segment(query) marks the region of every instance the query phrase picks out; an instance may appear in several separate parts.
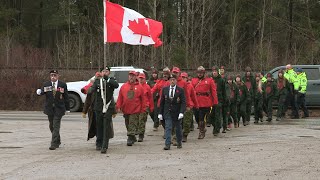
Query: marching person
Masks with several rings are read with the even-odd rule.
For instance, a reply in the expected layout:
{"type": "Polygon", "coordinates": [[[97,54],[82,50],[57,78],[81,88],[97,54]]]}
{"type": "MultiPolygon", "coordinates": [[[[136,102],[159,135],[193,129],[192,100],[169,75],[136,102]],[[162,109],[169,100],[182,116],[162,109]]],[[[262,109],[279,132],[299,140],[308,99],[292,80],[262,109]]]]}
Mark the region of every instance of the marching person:
{"type": "Polygon", "coordinates": [[[254,101],[254,94],[253,92],[255,88],[256,90],[255,79],[251,71],[252,71],[250,67],[246,67],[245,72],[245,76],[243,77],[243,81],[246,87],[248,92],[246,98],[247,99],[246,102],[247,103],[246,106],[246,125],[248,125],[250,121],[250,118],[252,105],[254,101]]]}
{"type": "MultiPolygon", "coordinates": [[[[158,108],[157,104],[159,97],[159,92],[156,92],[152,94],[153,96],[154,111],[151,111],[149,114],[154,123],[153,127],[153,131],[157,131],[159,126],[159,122],[158,115],[159,108],[158,108]]],[[[158,70],[154,68],[152,70],[152,75],[148,81],[147,83],[150,87],[152,89],[159,80],[158,75],[158,70]]]]}
{"type": "MultiPolygon", "coordinates": [[[[96,115],[94,109],[94,102],[96,94],[94,93],[88,94],[87,93],[89,89],[93,84],[97,78],[101,78],[101,76],[100,72],[97,72],[95,76],[96,77],[94,77],[90,79],[90,83],[81,89],[81,92],[85,94],[87,94],[85,101],[84,106],[83,104],[82,117],[85,118],[86,118],[86,114],[88,114],[88,135],[87,140],[96,136],[96,115]]],[[[97,140],[96,143],[97,145],[97,140]]]]}
{"type": "Polygon", "coordinates": [[[57,70],[51,70],[50,73],[50,81],[45,82],[41,88],[42,89],[37,89],[37,93],[40,97],[40,95],[45,95],[46,97],[44,113],[48,116],[49,123],[49,127],[52,134],[50,150],[54,150],[60,146],[61,142],[60,133],[61,119],[65,114],[65,112],[70,112],[69,102],[68,91],[66,83],[63,82],[59,80],[59,74],[57,70]]]}
{"type": "Polygon", "coordinates": [[[272,78],[272,74],[270,73],[268,73],[267,76],[267,82],[263,84],[264,94],[264,98],[266,103],[267,113],[267,121],[270,122],[272,121],[272,105],[273,101],[275,98],[275,96],[277,93],[276,83],[274,82],[272,78]]]}
{"type": "Polygon", "coordinates": [[[308,83],[307,77],[305,73],[301,68],[298,68],[297,71],[298,86],[298,90],[297,95],[298,93],[297,103],[297,107],[298,107],[297,111],[299,111],[300,106],[301,107],[303,111],[304,115],[303,118],[309,117],[309,112],[306,106],[305,98],[307,87],[307,81],[308,83]]]}
{"type": "Polygon", "coordinates": [[[284,72],[281,68],[278,73],[278,78],[276,82],[277,86],[277,96],[276,96],[278,103],[277,116],[276,121],[281,121],[284,116],[284,108],[286,100],[286,98],[290,90],[289,87],[290,86],[286,78],[284,78],[284,72]]]}
{"type": "Polygon", "coordinates": [[[232,125],[232,121],[234,124],[234,128],[237,128],[238,126],[237,108],[237,104],[238,104],[240,100],[239,95],[239,90],[235,83],[233,81],[233,76],[229,75],[228,74],[227,81],[225,87],[226,87],[225,104],[226,118],[228,121],[228,125],[230,129],[232,125]]]}
{"type": "MultiPolygon", "coordinates": [[[[160,78],[151,90],[151,92],[153,95],[154,96],[158,94],[159,96],[160,97],[161,97],[161,95],[163,87],[169,86],[170,84],[169,79],[170,73],[171,73],[169,68],[167,67],[165,67],[162,72],[163,72],[163,76],[161,80],[160,78]]],[[[159,107],[160,103],[160,99],[159,97],[158,100],[155,104],[155,106],[159,107]]],[[[161,121],[163,128],[165,128],[165,121],[161,121]]],[[[158,116],[158,113],[159,112],[154,112],[157,113],[157,114],[154,114],[154,116],[158,116]]],[[[165,136],[164,134],[163,138],[165,138],[165,136]]],[[[165,135],[165,131],[164,133],[165,135]]]]}
{"type": "Polygon", "coordinates": [[[171,74],[173,75],[170,75],[170,86],[166,87],[163,88],[160,100],[160,111],[158,116],[159,120],[164,121],[165,121],[165,145],[164,150],[170,150],[172,129],[174,126],[175,130],[177,139],[177,147],[178,149],[182,148],[182,119],[183,119],[186,108],[186,100],[185,96],[184,89],[181,88],[177,86],[177,77],[175,74],[171,74]]]}
{"type": "Polygon", "coordinates": [[[221,127],[223,127],[223,129],[222,133],[226,133],[227,127],[228,124],[227,119],[222,117],[222,107],[224,106],[225,96],[225,91],[226,93],[225,86],[225,82],[223,78],[221,78],[221,76],[218,71],[219,71],[218,67],[217,66],[213,66],[212,69],[212,77],[214,81],[216,84],[216,88],[218,100],[218,104],[215,106],[214,107],[212,112],[210,116],[211,122],[213,125],[213,132],[214,136],[217,136],[220,132],[221,127]],[[225,120],[221,126],[222,119],[225,120]]]}
{"type": "Polygon", "coordinates": [[[198,103],[196,97],[195,91],[191,83],[189,82],[188,81],[188,75],[186,72],[182,72],[184,73],[181,73],[181,76],[184,81],[187,82],[187,91],[188,96],[186,96],[186,100],[189,105],[186,109],[183,120],[183,135],[182,142],[187,142],[187,138],[193,123],[193,108],[198,109],[198,103]]]}
{"type": "Polygon", "coordinates": [[[199,107],[199,109],[195,111],[195,118],[199,120],[198,127],[199,125],[199,134],[198,139],[203,139],[205,136],[206,130],[205,128],[206,124],[206,120],[210,112],[210,109],[218,104],[218,101],[216,87],[214,80],[205,76],[205,69],[202,65],[197,68],[197,78],[193,78],[191,82],[195,90],[198,103],[199,107]]]}
{"type": "Polygon", "coordinates": [[[298,109],[297,104],[297,98],[299,85],[296,72],[293,69],[292,65],[291,64],[287,64],[289,65],[286,65],[286,72],[284,73],[284,77],[288,80],[289,84],[289,92],[286,101],[284,109],[284,112],[286,112],[290,103],[291,106],[291,118],[294,119],[298,119],[299,117],[299,115],[297,109],[298,109]]]}
{"type": "Polygon", "coordinates": [[[263,122],[263,89],[263,83],[261,79],[261,75],[262,74],[258,73],[256,75],[256,88],[254,90],[255,99],[254,100],[254,120],[255,118],[254,124],[258,124],[260,119],[261,122],[263,122]]]}
{"type": "Polygon", "coordinates": [[[139,139],[138,137],[138,142],[143,142],[145,131],[146,124],[148,115],[148,112],[153,112],[154,108],[154,104],[153,97],[151,93],[151,89],[147,83],[146,82],[146,78],[144,73],[140,73],[138,77],[139,82],[141,85],[144,91],[145,100],[146,108],[139,116],[138,129],[139,139]]]}
{"type": "Polygon", "coordinates": [[[89,88],[88,93],[89,96],[94,96],[94,109],[96,117],[96,129],[97,127],[96,136],[97,137],[96,144],[96,150],[101,152],[104,155],[107,151],[109,143],[109,139],[113,138],[114,135],[112,119],[113,114],[115,114],[115,104],[113,95],[114,93],[114,89],[117,89],[119,86],[118,82],[112,77],[109,77],[110,73],[110,68],[107,66],[101,70],[101,78],[96,78],[92,86],[89,88]]]}
{"type": "Polygon", "coordinates": [[[127,129],[127,135],[128,137],[127,142],[127,146],[131,146],[136,142],[136,138],[135,135],[138,128],[139,118],[140,113],[142,113],[146,111],[146,102],[143,87],[139,83],[137,80],[137,73],[134,71],[130,71],[129,74],[128,81],[122,85],[121,90],[120,88],[119,94],[116,105],[117,112],[123,112],[125,118],[125,122],[127,129]]]}
{"type": "Polygon", "coordinates": [[[239,95],[240,101],[239,101],[237,106],[238,116],[238,128],[240,123],[240,118],[242,118],[243,124],[245,126],[247,125],[246,120],[246,116],[247,94],[249,93],[247,88],[245,84],[241,81],[241,77],[240,74],[238,74],[235,79],[235,82],[239,91],[239,95]]]}

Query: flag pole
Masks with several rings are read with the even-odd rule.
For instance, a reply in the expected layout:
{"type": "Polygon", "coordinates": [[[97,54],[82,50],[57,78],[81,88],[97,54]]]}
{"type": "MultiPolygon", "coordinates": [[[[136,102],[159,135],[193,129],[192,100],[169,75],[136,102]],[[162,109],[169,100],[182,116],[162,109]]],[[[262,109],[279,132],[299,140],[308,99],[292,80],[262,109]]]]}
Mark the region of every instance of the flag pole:
{"type": "Polygon", "coordinates": [[[104,44],[103,42],[104,48],[104,66],[102,67],[106,67],[107,65],[107,41],[106,43],[105,39],[107,32],[106,32],[107,30],[105,26],[106,26],[106,9],[107,11],[106,2],[108,0],[103,0],[104,12],[103,16],[105,17],[103,19],[104,23],[103,21],[104,29],[104,34],[103,32],[104,36],[103,38],[104,40],[104,44]]]}

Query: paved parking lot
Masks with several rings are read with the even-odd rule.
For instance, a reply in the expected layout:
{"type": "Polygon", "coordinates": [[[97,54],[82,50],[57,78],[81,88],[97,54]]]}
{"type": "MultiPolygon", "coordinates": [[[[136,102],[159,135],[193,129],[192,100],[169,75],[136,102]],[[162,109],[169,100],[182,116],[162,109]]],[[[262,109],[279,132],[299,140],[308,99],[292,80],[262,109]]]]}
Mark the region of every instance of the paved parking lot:
{"type": "Polygon", "coordinates": [[[141,143],[137,143],[131,147],[126,147],[126,131],[123,118],[118,115],[114,120],[115,138],[111,139],[109,148],[106,155],[96,151],[94,139],[86,141],[87,133],[87,120],[81,118],[81,113],[72,113],[63,117],[61,129],[62,147],[54,151],[49,151],[50,139],[50,133],[46,116],[41,112],[16,112],[0,111],[0,179],[138,179],[242,179],[309,179],[320,179],[320,118],[315,118],[296,120],[285,120],[281,122],[264,123],[259,125],[242,126],[218,137],[213,137],[211,128],[209,128],[205,139],[197,140],[198,131],[191,132],[188,142],[184,144],[182,149],[173,148],[169,151],[162,150],[164,144],[162,127],[158,132],[153,132],[151,119],[148,119],[145,141],[141,143]]]}

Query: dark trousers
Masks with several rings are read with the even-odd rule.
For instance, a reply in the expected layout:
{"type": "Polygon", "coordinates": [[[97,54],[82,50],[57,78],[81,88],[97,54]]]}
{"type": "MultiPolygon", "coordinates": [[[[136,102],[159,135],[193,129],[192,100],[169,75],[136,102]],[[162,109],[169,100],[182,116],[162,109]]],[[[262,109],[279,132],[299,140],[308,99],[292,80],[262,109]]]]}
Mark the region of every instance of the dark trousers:
{"type": "Polygon", "coordinates": [[[154,123],[153,127],[155,128],[159,127],[159,118],[158,120],[159,108],[157,106],[157,102],[155,102],[155,104],[154,111],[152,112],[150,112],[150,116],[154,123]]]}
{"type": "Polygon", "coordinates": [[[263,99],[255,99],[254,104],[254,117],[256,122],[260,119],[264,118],[263,117],[263,99]]]}
{"type": "Polygon", "coordinates": [[[172,118],[170,114],[169,114],[165,116],[163,121],[165,121],[165,145],[170,146],[171,144],[171,138],[173,129],[175,129],[177,142],[178,145],[181,145],[182,141],[182,120],[174,119],[172,118]]]}
{"type": "Polygon", "coordinates": [[[229,105],[225,106],[226,112],[226,116],[228,120],[228,122],[230,125],[233,121],[234,124],[238,123],[237,116],[237,107],[236,103],[230,103],[229,105]]]}
{"type": "Polygon", "coordinates": [[[285,110],[285,106],[287,95],[283,94],[281,95],[279,95],[278,104],[277,114],[277,118],[282,118],[284,116],[285,110]]]}
{"type": "MultiPolygon", "coordinates": [[[[222,107],[219,103],[219,105],[217,105],[213,107],[211,112],[210,115],[211,123],[214,127],[213,129],[213,133],[219,133],[221,128],[222,112],[222,107]]],[[[226,129],[227,127],[227,123],[222,125],[224,125],[224,127],[222,128],[226,129]]]]}
{"type": "Polygon", "coordinates": [[[272,97],[266,98],[266,104],[267,112],[267,116],[269,120],[272,119],[272,109],[273,95],[272,97]]]}
{"type": "Polygon", "coordinates": [[[112,117],[112,113],[106,112],[108,113],[103,113],[100,111],[96,111],[96,125],[97,131],[96,138],[97,136],[96,146],[103,148],[107,148],[108,150],[109,141],[112,131],[111,133],[112,128],[111,125],[112,117]]]}
{"type": "Polygon", "coordinates": [[[62,116],[50,115],[48,115],[49,123],[49,127],[52,134],[51,145],[52,146],[56,146],[56,147],[60,145],[61,143],[60,132],[61,120],[62,116]]]}
{"type": "Polygon", "coordinates": [[[305,117],[309,117],[309,112],[306,106],[305,98],[305,94],[300,93],[299,92],[297,96],[298,96],[297,102],[298,108],[302,108],[305,117]]]}
{"type": "Polygon", "coordinates": [[[246,107],[247,103],[245,102],[241,103],[240,102],[237,106],[238,114],[238,122],[240,122],[240,119],[241,117],[244,124],[246,121],[246,107]]]}
{"type": "Polygon", "coordinates": [[[252,107],[252,101],[250,100],[251,101],[247,101],[246,105],[246,109],[245,120],[248,122],[250,122],[251,111],[252,107]]]}

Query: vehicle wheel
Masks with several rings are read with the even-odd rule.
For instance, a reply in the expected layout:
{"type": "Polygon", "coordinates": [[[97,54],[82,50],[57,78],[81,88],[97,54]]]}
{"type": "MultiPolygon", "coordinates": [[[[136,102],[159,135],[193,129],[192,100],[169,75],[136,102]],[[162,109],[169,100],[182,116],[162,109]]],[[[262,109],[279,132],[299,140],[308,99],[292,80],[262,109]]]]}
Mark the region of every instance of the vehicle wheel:
{"type": "Polygon", "coordinates": [[[76,112],[80,110],[81,104],[82,103],[80,98],[77,94],[71,93],[69,95],[69,99],[70,111],[72,112],[76,112]]]}

